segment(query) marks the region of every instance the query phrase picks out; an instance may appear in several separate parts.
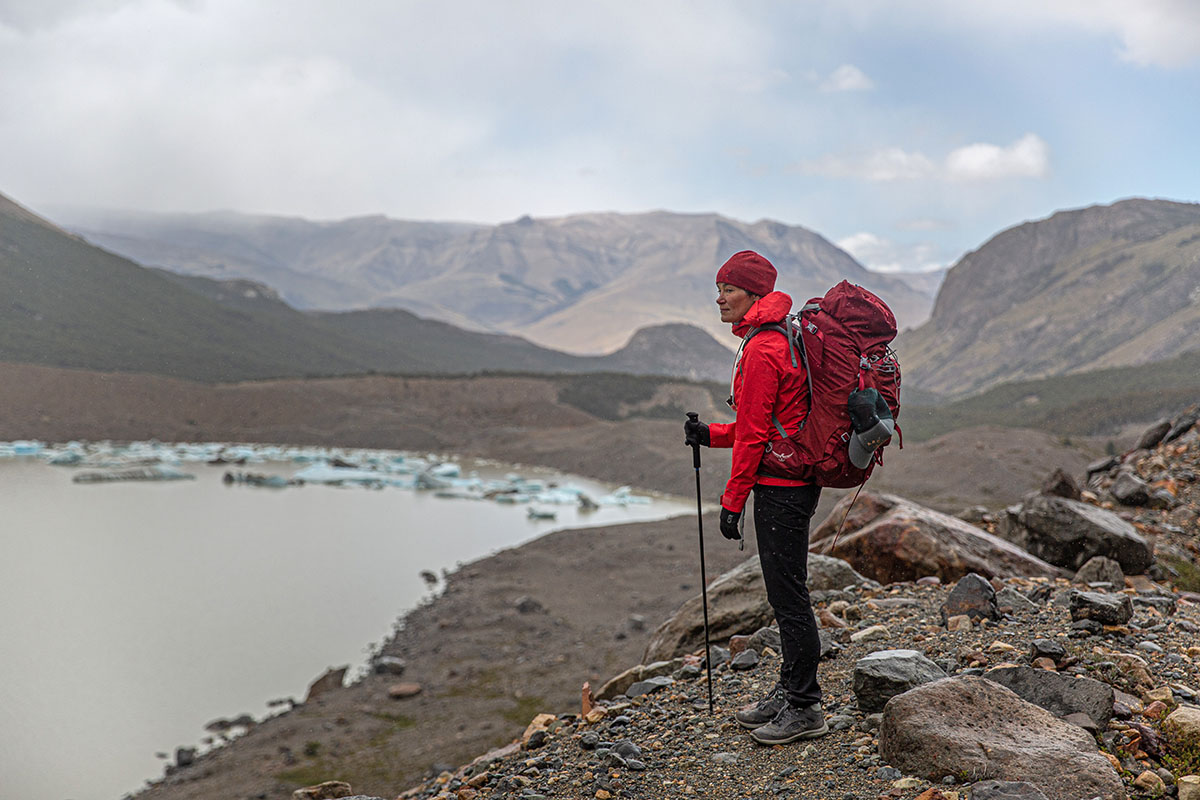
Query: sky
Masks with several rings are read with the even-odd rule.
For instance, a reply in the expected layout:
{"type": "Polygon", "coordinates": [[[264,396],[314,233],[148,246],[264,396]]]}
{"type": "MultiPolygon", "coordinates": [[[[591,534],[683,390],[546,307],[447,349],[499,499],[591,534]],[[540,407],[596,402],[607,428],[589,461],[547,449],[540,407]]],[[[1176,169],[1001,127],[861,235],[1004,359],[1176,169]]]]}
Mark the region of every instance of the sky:
{"type": "Polygon", "coordinates": [[[869,268],[923,270],[947,266],[1003,229],[1056,212],[1136,196],[1200,201],[1200,3],[1193,0],[793,0],[648,0],[580,2],[505,0],[256,0],[0,0],[0,192],[34,209],[73,206],[156,211],[230,210],[333,220],[376,213],[396,218],[490,223],[600,211],[714,212],[747,222],[765,218],[807,228],[842,246],[869,268]]]}

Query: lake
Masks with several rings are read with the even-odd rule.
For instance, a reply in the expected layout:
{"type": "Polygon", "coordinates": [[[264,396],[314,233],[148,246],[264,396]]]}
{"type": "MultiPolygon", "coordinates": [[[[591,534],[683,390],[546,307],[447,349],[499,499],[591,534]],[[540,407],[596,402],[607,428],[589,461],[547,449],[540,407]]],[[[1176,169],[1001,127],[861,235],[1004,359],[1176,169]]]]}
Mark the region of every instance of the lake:
{"type": "MultiPolygon", "coordinates": [[[[371,647],[386,638],[398,618],[436,591],[424,578],[557,529],[657,519],[695,510],[685,500],[635,497],[586,479],[493,464],[461,462],[438,467],[439,461],[386,454],[336,453],[349,462],[369,459],[385,471],[372,488],[309,484],[275,489],[222,482],[226,472],[290,478],[303,470],[316,479],[336,470],[318,461],[331,455],[278,448],[239,448],[251,464],[212,466],[193,459],[214,453],[212,446],[142,446],[134,455],[161,453],[191,480],[78,483],[72,477],[95,470],[90,465],[57,466],[1,448],[0,485],[0,627],[5,655],[0,661],[0,772],[4,796],[77,800],[115,800],[163,774],[159,753],[201,744],[206,722],[247,713],[261,720],[272,698],[303,698],[309,683],[329,667],[349,664],[361,670],[371,647]],[[402,487],[414,479],[414,466],[437,468],[443,495],[510,494],[511,503],[454,498],[402,487]],[[497,491],[514,472],[543,485],[520,483],[525,492],[497,491]],[[588,512],[562,493],[581,492],[601,503],[588,512]],[[529,508],[556,517],[531,520],[529,508]]],[[[104,447],[76,446],[88,461],[104,460],[104,447]]]]}

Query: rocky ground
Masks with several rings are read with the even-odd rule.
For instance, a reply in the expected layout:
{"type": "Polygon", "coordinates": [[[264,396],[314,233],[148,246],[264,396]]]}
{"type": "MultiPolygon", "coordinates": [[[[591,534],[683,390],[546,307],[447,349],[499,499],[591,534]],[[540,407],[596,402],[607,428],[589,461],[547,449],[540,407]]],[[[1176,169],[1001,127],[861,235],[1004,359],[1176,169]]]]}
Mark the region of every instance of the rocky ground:
{"type": "MultiPolygon", "coordinates": [[[[749,623],[738,637],[721,636],[714,657],[712,714],[697,644],[647,656],[639,652],[656,620],[649,612],[695,595],[689,520],[611,529],[598,538],[567,531],[469,566],[451,577],[443,597],[414,613],[377,660],[382,671],[354,686],[326,693],[173,774],[145,794],[150,797],[285,797],[294,786],[346,779],[357,793],[418,798],[667,797],[957,798],[999,796],[1071,800],[1168,795],[1193,800],[1193,776],[1200,772],[1200,603],[1190,554],[1200,532],[1200,431],[1092,464],[1079,503],[1133,526],[1144,550],[1168,555],[1126,579],[1115,557],[1135,558],[1124,551],[1046,569],[1042,577],[1011,577],[989,570],[989,557],[1009,558],[1011,543],[988,534],[1012,525],[1033,536],[1035,502],[985,514],[971,550],[954,541],[922,578],[881,583],[860,578],[847,587],[813,592],[829,653],[819,669],[831,734],[810,742],[775,748],[759,747],[729,719],[733,710],[769,689],[779,665],[769,634],[749,623]],[[949,569],[969,556],[987,576],[950,577],[949,569]],[[653,562],[654,579],[622,588],[622,578],[653,562]],[[1034,781],[998,796],[979,780],[1034,781]],[[1145,484],[1146,492],[1118,499],[1125,475],[1145,484]],[[909,688],[918,703],[884,703],[909,688]],[[646,661],[609,686],[596,688],[625,668],[646,661]],[[580,628],[600,608],[607,623],[580,628]],[[602,698],[591,709],[582,685],[602,698]],[[398,763],[425,765],[397,775],[398,763]],[[725,648],[744,651],[727,662],[725,648]]],[[[914,530],[912,519],[877,499],[866,501],[846,541],[867,531],[914,530]]],[[[713,574],[750,555],[709,545],[713,574]]],[[[709,595],[715,619],[726,601],[715,584],[709,595]]],[[[855,567],[868,574],[882,562],[854,555],[855,567]]],[[[921,520],[957,525],[962,521],[924,510],[921,520]]],[[[1052,481],[1044,498],[1073,493],[1052,481]]],[[[753,594],[738,584],[725,597],[753,594]]]]}

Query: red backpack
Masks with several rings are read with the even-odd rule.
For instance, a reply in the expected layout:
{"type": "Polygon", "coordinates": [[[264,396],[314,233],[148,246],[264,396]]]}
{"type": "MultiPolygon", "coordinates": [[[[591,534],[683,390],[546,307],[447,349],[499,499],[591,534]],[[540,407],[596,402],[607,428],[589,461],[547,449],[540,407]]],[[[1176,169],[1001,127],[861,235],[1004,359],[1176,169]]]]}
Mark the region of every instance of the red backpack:
{"type": "Polygon", "coordinates": [[[788,336],[794,366],[798,353],[805,366],[809,385],[810,411],[797,432],[788,434],[777,419],[772,420],[780,437],[767,442],[761,469],[770,475],[807,480],[824,487],[847,488],[865,483],[877,463],[882,463],[881,446],[865,469],[854,466],[849,459],[848,444],[853,432],[847,405],[848,396],[855,390],[874,387],[887,403],[894,420],[898,419],[901,376],[898,359],[889,346],[897,332],[895,317],[884,301],[861,287],[843,280],[820,298],[811,299],[798,313],[789,314],[781,324],[765,326],[749,331],[746,340],[765,330],[775,330],[788,336]]]}

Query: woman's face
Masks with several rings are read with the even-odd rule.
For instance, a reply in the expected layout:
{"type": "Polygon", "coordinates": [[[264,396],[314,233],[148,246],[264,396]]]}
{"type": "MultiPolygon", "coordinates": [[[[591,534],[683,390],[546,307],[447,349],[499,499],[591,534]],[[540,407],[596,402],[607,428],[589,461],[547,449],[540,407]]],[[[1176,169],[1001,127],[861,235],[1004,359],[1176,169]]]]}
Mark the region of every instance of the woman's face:
{"type": "Polygon", "coordinates": [[[720,310],[720,317],[722,322],[735,324],[741,321],[758,297],[741,288],[723,283],[717,283],[718,295],[716,302],[720,310]]]}

